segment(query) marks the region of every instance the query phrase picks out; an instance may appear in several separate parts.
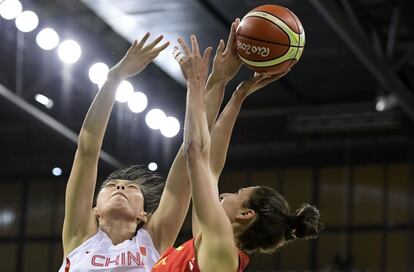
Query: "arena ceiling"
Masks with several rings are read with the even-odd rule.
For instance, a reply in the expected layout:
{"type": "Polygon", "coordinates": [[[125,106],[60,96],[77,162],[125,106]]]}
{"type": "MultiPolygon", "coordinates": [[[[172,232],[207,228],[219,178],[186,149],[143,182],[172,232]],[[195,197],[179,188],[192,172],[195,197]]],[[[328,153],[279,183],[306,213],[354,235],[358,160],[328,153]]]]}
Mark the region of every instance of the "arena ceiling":
{"type": "MultiPolygon", "coordinates": [[[[76,146],[74,140],[87,110],[97,90],[88,78],[88,67],[97,60],[112,64],[120,59],[131,41],[148,31],[154,35],[163,34],[174,44],[179,35],[187,39],[192,32],[198,36],[203,47],[217,45],[220,38],[226,39],[229,26],[233,19],[242,16],[256,6],[263,4],[278,4],[288,7],[298,15],[306,30],[307,43],[302,59],[285,78],[248,98],[243,108],[234,132],[229,154],[228,168],[251,167],[267,167],[395,161],[411,158],[414,115],[414,18],[410,15],[414,10],[414,1],[368,0],[293,0],[285,1],[219,0],[109,0],[59,1],[23,1],[24,6],[37,12],[40,18],[40,27],[53,26],[63,37],[77,38],[83,49],[81,60],[70,68],[64,67],[53,52],[47,52],[38,48],[35,42],[36,31],[26,34],[18,33],[13,22],[0,19],[0,74],[1,166],[0,175],[9,178],[50,176],[51,167],[60,166],[68,174],[76,146]],[[387,111],[378,112],[375,108],[378,96],[395,96],[399,103],[387,111]],[[54,107],[48,110],[34,101],[34,95],[40,91],[54,100],[54,107]]],[[[136,115],[128,111],[125,106],[116,104],[105,139],[102,167],[103,173],[120,164],[158,162],[163,173],[167,170],[182,139],[179,135],[169,140],[145,125],[144,114],[136,115]]],[[[148,95],[150,108],[159,107],[184,122],[185,88],[177,66],[172,60],[172,46],[142,74],[133,79],[134,86],[148,95]]],[[[227,89],[226,101],[238,82],[252,75],[244,68],[227,89]]]]}

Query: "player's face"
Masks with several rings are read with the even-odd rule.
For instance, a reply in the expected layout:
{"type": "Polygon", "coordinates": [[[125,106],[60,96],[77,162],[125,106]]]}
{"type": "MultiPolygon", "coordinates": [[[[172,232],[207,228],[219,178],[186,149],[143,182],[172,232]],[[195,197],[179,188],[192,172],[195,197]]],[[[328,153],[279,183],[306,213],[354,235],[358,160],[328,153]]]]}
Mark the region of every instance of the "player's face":
{"type": "Polygon", "coordinates": [[[248,187],[239,189],[236,193],[224,193],[220,195],[221,204],[226,213],[232,223],[235,219],[236,215],[240,214],[245,207],[245,204],[249,199],[251,195],[258,187],[259,186],[254,186],[256,187],[248,187]]]}
{"type": "Polygon", "coordinates": [[[113,217],[115,218],[136,219],[143,212],[144,206],[144,198],[141,190],[139,186],[132,182],[125,180],[112,180],[107,183],[98,194],[96,207],[96,211],[99,216],[113,217]]]}

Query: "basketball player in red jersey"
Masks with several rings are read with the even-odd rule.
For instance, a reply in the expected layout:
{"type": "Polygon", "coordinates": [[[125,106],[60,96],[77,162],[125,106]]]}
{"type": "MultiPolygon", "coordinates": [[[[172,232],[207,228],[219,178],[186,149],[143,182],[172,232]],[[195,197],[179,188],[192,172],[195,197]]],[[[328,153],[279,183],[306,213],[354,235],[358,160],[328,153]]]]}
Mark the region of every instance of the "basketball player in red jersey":
{"type": "MultiPolygon", "coordinates": [[[[187,104],[185,125],[184,146],[188,172],[190,179],[194,210],[193,219],[193,238],[176,249],[170,248],[166,251],[154,267],[152,272],[179,272],[218,271],[229,272],[244,271],[248,261],[248,253],[256,251],[271,252],[294,240],[301,238],[305,239],[316,238],[323,224],[319,223],[320,213],[315,207],[305,204],[296,213],[291,214],[286,200],[273,189],[262,186],[244,188],[233,194],[222,194],[219,198],[217,185],[218,179],[224,166],[227,151],[232,130],[241,106],[247,96],[284,75],[256,75],[251,79],[239,85],[229,102],[210,132],[206,114],[210,111],[204,103],[205,91],[205,84],[208,68],[209,50],[205,51],[203,56],[200,55],[196,38],[192,35],[192,52],[183,41],[179,40],[184,52],[177,55],[183,74],[187,81],[187,104]]],[[[217,66],[217,53],[212,72],[217,66]]],[[[220,42],[219,50],[224,47],[220,42]]]]}

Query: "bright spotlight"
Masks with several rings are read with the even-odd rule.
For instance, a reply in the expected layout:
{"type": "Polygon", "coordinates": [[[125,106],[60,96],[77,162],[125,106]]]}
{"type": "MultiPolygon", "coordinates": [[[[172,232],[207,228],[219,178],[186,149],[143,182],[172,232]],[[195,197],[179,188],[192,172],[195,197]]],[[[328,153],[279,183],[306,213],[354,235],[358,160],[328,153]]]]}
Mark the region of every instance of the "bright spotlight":
{"type": "Polygon", "coordinates": [[[49,99],[47,96],[40,94],[36,94],[35,96],[35,100],[39,103],[43,105],[47,108],[49,109],[53,107],[54,103],[53,104],[53,100],[49,99]]]}
{"type": "Polygon", "coordinates": [[[106,79],[109,71],[109,70],[108,66],[105,63],[99,62],[92,65],[89,70],[89,77],[91,81],[99,86],[102,86],[106,79]]]}
{"type": "Polygon", "coordinates": [[[116,97],[116,101],[123,103],[127,102],[131,95],[133,94],[134,90],[133,86],[132,85],[129,81],[123,80],[119,86],[117,90],[116,97]]]}
{"type": "Polygon", "coordinates": [[[158,167],[157,163],[153,162],[152,162],[148,164],[148,169],[151,171],[155,171],[159,168],[158,167]]]}
{"type": "Polygon", "coordinates": [[[139,113],[143,111],[144,111],[147,106],[148,102],[148,100],[145,94],[141,92],[135,92],[129,97],[128,102],[128,106],[131,111],[135,113],[139,113]]]}
{"type": "Polygon", "coordinates": [[[15,21],[16,27],[22,32],[30,32],[37,28],[37,27],[39,23],[39,19],[37,15],[32,11],[24,11],[18,15],[15,21]]]}
{"type": "Polygon", "coordinates": [[[172,117],[167,117],[164,121],[162,126],[160,129],[161,134],[166,137],[169,138],[176,136],[180,130],[180,124],[178,120],[176,118],[172,117]]]}
{"type": "Polygon", "coordinates": [[[36,41],[39,47],[45,50],[51,50],[55,48],[56,48],[59,43],[60,39],[59,36],[56,31],[50,28],[45,28],[38,33],[36,37],[36,41]]]}
{"type": "Polygon", "coordinates": [[[81,48],[79,44],[75,41],[71,40],[66,40],[61,43],[58,49],[58,54],[60,58],[64,63],[71,64],[75,63],[80,57],[81,55],[81,48]]]}
{"type": "Polygon", "coordinates": [[[61,176],[62,172],[62,169],[58,167],[54,167],[52,170],[52,174],[55,176],[61,176]]]}
{"type": "Polygon", "coordinates": [[[155,130],[159,129],[163,126],[164,120],[165,122],[166,117],[165,113],[162,110],[158,109],[151,109],[147,114],[145,120],[148,127],[155,130]]]}
{"type": "Polygon", "coordinates": [[[16,0],[5,0],[4,2],[0,4],[0,14],[4,19],[9,20],[15,19],[22,11],[22,5],[20,1],[16,0]]]}

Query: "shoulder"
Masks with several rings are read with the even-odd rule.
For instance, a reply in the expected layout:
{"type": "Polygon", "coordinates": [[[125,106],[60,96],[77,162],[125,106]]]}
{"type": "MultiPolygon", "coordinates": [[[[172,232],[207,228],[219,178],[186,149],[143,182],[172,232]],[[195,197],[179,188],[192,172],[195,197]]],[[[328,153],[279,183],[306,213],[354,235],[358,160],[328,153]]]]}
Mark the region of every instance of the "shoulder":
{"type": "Polygon", "coordinates": [[[143,230],[145,234],[144,236],[149,236],[153,244],[157,249],[158,251],[160,248],[160,238],[157,234],[152,214],[147,223],[144,224],[139,230],[137,234],[142,230],[143,230]]]}
{"type": "Polygon", "coordinates": [[[99,228],[97,223],[95,217],[90,217],[90,219],[83,229],[74,230],[68,227],[68,223],[65,218],[62,234],[62,238],[64,254],[66,256],[72,251],[79,246],[93,237],[99,232],[99,228]]]}
{"type": "Polygon", "coordinates": [[[180,246],[176,248],[170,246],[163,254],[155,265],[153,270],[154,272],[169,271],[188,271],[188,268],[191,268],[191,271],[199,271],[195,256],[194,247],[194,238],[186,242],[180,246]]]}
{"type": "Polygon", "coordinates": [[[146,254],[151,255],[154,257],[158,258],[160,257],[160,253],[156,247],[150,234],[146,229],[142,228],[140,228],[137,232],[136,236],[135,240],[136,238],[137,243],[140,248],[140,250],[145,250],[146,254]]]}
{"type": "Polygon", "coordinates": [[[209,272],[212,271],[216,272],[221,271],[238,271],[239,263],[239,253],[237,247],[235,246],[233,238],[229,241],[216,239],[210,239],[203,236],[203,239],[199,243],[199,245],[196,249],[196,258],[201,271],[205,271],[209,272]]]}
{"type": "Polygon", "coordinates": [[[82,251],[83,248],[88,247],[92,245],[96,245],[102,242],[103,241],[107,240],[106,237],[107,237],[105,233],[99,229],[97,229],[97,231],[89,237],[82,238],[84,239],[80,241],[74,241],[74,243],[67,248],[63,249],[68,251],[67,252],[65,251],[65,257],[73,256],[74,255],[78,253],[76,252],[82,251]]]}
{"type": "Polygon", "coordinates": [[[145,244],[151,246],[155,248],[155,245],[154,238],[151,232],[144,228],[140,228],[137,232],[136,235],[136,239],[140,242],[138,243],[145,244]]]}

